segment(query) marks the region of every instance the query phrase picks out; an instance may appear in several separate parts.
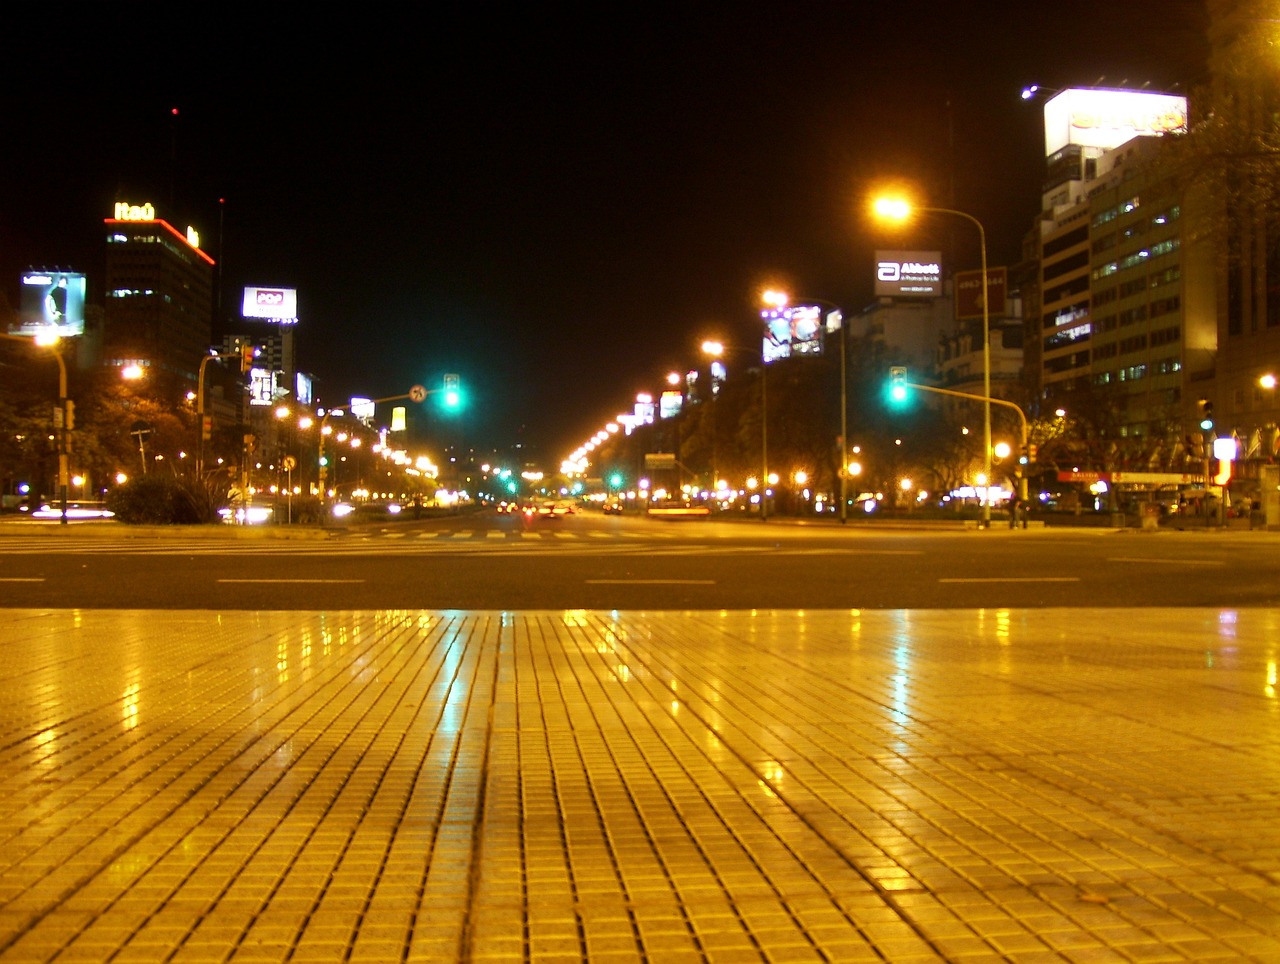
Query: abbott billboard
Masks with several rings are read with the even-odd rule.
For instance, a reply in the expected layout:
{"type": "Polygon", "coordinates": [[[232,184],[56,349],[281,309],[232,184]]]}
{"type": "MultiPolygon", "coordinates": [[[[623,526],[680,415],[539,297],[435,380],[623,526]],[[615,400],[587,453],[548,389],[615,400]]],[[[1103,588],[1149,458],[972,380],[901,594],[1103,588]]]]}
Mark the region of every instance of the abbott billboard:
{"type": "Polygon", "coordinates": [[[1187,101],[1185,97],[1144,91],[1072,88],[1062,91],[1044,104],[1045,146],[1047,158],[1068,145],[1112,149],[1138,136],[1155,136],[1188,131],[1187,101]]]}
{"type": "Polygon", "coordinates": [[[942,295],[941,253],[936,251],[877,251],[876,256],[875,279],[875,296],[880,297],[908,297],[915,298],[936,297],[942,295]]]}
{"type": "Polygon", "coordinates": [[[256,318],[282,323],[297,323],[297,289],[272,287],[245,287],[242,310],[243,318],[256,318]]]}

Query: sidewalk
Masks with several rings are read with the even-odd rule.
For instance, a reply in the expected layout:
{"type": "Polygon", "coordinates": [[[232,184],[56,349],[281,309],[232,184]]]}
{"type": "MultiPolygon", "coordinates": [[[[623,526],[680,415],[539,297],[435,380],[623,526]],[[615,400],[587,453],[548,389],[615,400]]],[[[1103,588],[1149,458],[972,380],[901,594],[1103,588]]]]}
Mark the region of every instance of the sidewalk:
{"type": "Polygon", "coordinates": [[[19,961],[459,961],[1280,961],[1280,710],[1276,689],[1280,615],[1266,610],[1116,610],[624,613],[586,612],[166,612],[0,610],[0,727],[0,959],[19,961]]]}

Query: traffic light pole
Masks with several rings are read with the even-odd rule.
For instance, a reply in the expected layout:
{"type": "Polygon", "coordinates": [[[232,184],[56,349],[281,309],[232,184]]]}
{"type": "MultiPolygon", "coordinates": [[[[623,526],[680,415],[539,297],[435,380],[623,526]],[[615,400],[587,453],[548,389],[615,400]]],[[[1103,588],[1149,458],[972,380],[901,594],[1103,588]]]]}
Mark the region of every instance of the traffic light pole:
{"type": "MultiPolygon", "coordinates": [[[[957,397],[998,405],[1011,409],[1018,414],[1021,428],[1021,453],[1028,452],[1028,424],[1025,414],[1020,407],[1013,403],[1003,399],[903,381],[898,383],[905,387],[932,393],[957,397]]],[[[1028,498],[1027,483],[1020,460],[1014,474],[1018,489],[1018,499],[1025,504],[1028,498]]],[[[989,502],[990,477],[986,483],[989,502]]],[[[990,456],[990,441],[988,437],[988,460],[990,456]]]]}
{"type": "Polygon", "coordinates": [[[199,435],[196,462],[196,471],[197,479],[203,480],[204,450],[206,439],[205,408],[204,404],[205,394],[205,372],[207,363],[214,359],[242,358],[242,353],[236,353],[208,354],[201,359],[198,372],[197,405],[197,411],[199,426],[199,435]]]}

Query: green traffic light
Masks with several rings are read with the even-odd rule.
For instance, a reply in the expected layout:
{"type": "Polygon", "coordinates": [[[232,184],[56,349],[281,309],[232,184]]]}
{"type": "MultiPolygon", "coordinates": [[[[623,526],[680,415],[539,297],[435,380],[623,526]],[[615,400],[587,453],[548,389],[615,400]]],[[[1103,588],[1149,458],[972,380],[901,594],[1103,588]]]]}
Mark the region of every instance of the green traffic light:
{"type": "Polygon", "coordinates": [[[906,372],[905,367],[895,366],[890,368],[890,380],[888,393],[891,404],[898,406],[902,406],[909,400],[910,394],[905,382],[906,372]]]}
{"type": "Polygon", "coordinates": [[[611,488],[620,488],[623,482],[623,479],[620,473],[613,473],[609,479],[609,484],[611,488]]]}

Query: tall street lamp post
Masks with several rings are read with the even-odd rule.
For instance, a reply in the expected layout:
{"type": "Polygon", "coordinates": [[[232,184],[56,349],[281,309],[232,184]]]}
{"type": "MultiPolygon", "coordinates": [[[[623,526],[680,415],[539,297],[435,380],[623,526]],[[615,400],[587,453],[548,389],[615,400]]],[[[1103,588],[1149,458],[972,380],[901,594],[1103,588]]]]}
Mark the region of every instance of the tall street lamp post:
{"type": "Polygon", "coordinates": [[[932,207],[918,207],[901,198],[879,197],[873,203],[874,213],[881,219],[900,223],[910,218],[913,212],[944,214],[963,218],[976,226],[979,235],[981,275],[983,382],[984,440],[984,496],[981,501],[982,523],[983,528],[990,528],[990,502],[992,467],[990,353],[990,342],[988,296],[988,275],[985,231],[980,221],[968,213],[953,209],[932,207]]]}
{"type": "Polygon", "coordinates": [[[59,374],[58,388],[57,429],[58,482],[60,509],[60,525],[68,524],[67,506],[69,477],[69,456],[73,423],[73,405],[68,398],[67,373],[65,362],[57,345],[59,339],[56,334],[48,337],[38,336],[34,339],[5,333],[0,336],[8,340],[32,343],[48,348],[57,363],[59,374]]]}
{"type": "MultiPolygon", "coordinates": [[[[761,361],[761,456],[762,464],[760,516],[762,522],[767,521],[768,515],[767,507],[769,479],[768,467],[767,414],[767,389],[766,366],[762,347],[761,361]]],[[[704,353],[713,357],[719,357],[730,351],[754,355],[750,350],[733,348],[716,341],[703,341],[701,348],[704,353]]]]}

